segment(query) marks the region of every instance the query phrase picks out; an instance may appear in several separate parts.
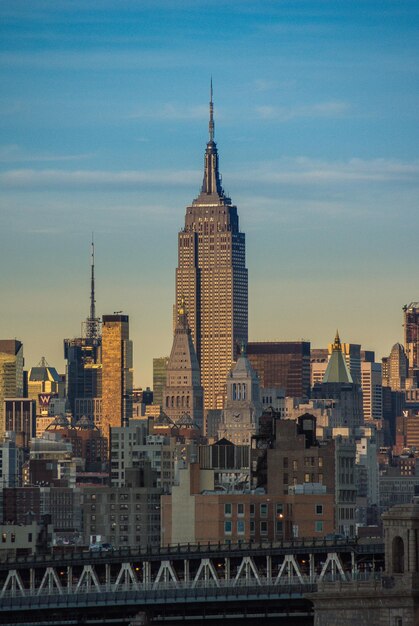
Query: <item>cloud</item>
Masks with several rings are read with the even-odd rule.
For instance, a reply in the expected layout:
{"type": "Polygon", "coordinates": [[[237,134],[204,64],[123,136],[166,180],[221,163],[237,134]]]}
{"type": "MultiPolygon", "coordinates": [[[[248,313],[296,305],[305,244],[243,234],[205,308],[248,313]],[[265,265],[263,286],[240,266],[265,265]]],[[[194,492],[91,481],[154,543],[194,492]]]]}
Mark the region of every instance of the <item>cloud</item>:
{"type": "Polygon", "coordinates": [[[144,186],[153,186],[157,185],[176,186],[190,185],[199,180],[201,175],[197,170],[166,170],[136,171],[132,170],[115,172],[99,170],[83,170],[69,171],[54,169],[37,170],[33,169],[16,169],[0,173],[0,185],[5,189],[63,189],[68,188],[71,192],[74,188],[95,189],[124,188],[129,189],[136,188],[140,189],[144,186]]]}
{"type": "Polygon", "coordinates": [[[345,161],[331,162],[312,159],[305,157],[290,159],[281,159],[276,162],[258,164],[253,170],[228,174],[229,180],[242,181],[248,181],[273,184],[296,184],[301,185],[322,184],[326,185],[359,182],[379,182],[383,183],[398,181],[418,184],[419,168],[419,160],[408,162],[384,159],[378,159],[366,160],[355,158],[345,161]]]}
{"type": "Polygon", "coordinates": [[[351,109],[350,103],[341,101],[330,101],[305,105],[301,105],[293,107],[285,107],[266,105],[256,107],[256,111],[259,117],[265,120],[277,120],[283,122],[298,118],[317,118],[341,117],[347,114],[351,109]]]}
{"type": "Polygon", "coordinates": [[[0,162],[6,163],[11,162],[39,162],[62,161],[73,161],[90,158],[96,155],[93,153],[85,153],[73,155],[60,155],[36,154],[30,153],[20,146],[15,144],[0,146],[0,162]]]}

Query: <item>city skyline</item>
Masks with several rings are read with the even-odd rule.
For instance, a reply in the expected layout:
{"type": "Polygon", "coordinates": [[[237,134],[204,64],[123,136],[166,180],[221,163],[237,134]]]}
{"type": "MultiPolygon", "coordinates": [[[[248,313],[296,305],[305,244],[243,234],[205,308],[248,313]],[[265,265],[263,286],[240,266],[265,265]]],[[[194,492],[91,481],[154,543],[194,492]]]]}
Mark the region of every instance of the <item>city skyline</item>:
{"type": "Polygon", "coordinates": [[[44,357],[60,372],[64,371],[63,338],[76,337],[89,312],[90,238],[94,230],[96,249],[96,309],[99,316],[121,310],[130,317],[130,335],[134,345],[134,383],[152,386],[152,358],[169,354],[172,343],[172,308],[175,293],[176,237],[184,219],[184,208],[197,193],[202,179],[202,153],[207,137],[208,81],[213,74],[218,143],[224,187],[239,208],[242,231],[246,233],[249,276],[249,341],[309,339],[313,347],[327,347],[338,326],[342,340],[375,350],[377,359],[388,355],[394,343],[403,341],[402,306],[419,299],[419,281],[415,281],[419,197],[418,114],[418,9],[406,3],[366,2],[360,7],[349,2],[277,3],[242,2],[232,7],[220,2],[126,3],[123,8],[116,2],[66,4],[34,2],[26,8],[7,1],[1,6],[3,50],[0,65],[4,92],[0,104],[2,140],[0,147],[0,249],[2,305],[0,313],[1,337],[22,340],[27,369],[44,357]]]}

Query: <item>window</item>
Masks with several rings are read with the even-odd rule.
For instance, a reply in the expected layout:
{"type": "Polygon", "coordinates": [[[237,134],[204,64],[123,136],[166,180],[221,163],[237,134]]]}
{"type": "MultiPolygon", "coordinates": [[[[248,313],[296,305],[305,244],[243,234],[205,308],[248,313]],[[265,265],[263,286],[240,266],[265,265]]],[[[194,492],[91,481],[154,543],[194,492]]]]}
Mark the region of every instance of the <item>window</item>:
{"type": "Polygon", "coordinates": [[[244,504],[242,503],[238,503],[237,506],[237,515],[239,516],[243,516],[244,514],[244,504]]]}
{"type": "Polygon", "coordinates": [[[264,503],[262,504],[260,504],[260,516],[263,517],[267,517],[268,507],[268,505],[264,503]]]}
{"type": "Polygon", "coordinates": [[[297,460],[294,459],[293,462],[293,470],[296,471],[298,470],[298,464],[297,460]]]}
{"type": "Polygon", "coordinates": [[[16,539],[16,537],[15,533],[11,533],[11,542],[14,543],[16,539]]]}
{"type": "Polygon", "coordinates": [[[288,468],[288,457],[284,457],[283,460],[283,468],[286,469],[288,468]]]}
{"type": "Polygon", "coordinates": [[[255,506],[254,504],[250,504],[249,508],[250,514],[250,516],[254,516],[255,514],[255,506]]]}
{"type": "Polygon", "coordinates": [[[224,524],[224,530],[225,534],[231,534],[232,532],[232,522],[230,521],[225,521],[224,524]]]}
{"type": "Polygon", "coordinates": [[[268,526],[267,521],[261,521],[260,524],[260,534],[263,535],[267,535],[268,530],[268,526]]]}
{"type": "Polygon", "coordinates": [[[232,507],[231,503],[225,503],[224,508],[224,515],[227,516],[231,516],[232,514],[232,507]]]}
{"type": "Polygon", "coordinates": [[[324,458],[320,457],[318,459],[318,467],[321,468],[323,467],[323,459],[324,458]]]}
{"type": "Polygon", "coordinates": [[[276,506],[276,515],[277,519],[278,517],[282,518],[283,516],[283,504],[281,503],[277,503],[276,506]]]}
{"type": "Polygon", "coordinates": [[[252,519],[250,522],[249,529],[250,527],[250,534],[253,535],[255,534],[255,523],[252,519]]]}
{"type": "Polygon", "coordinates": [[[316,504],[315,506],[315,510],[317,515],[323,515],[323,505],[321,504],[316,504]]]}
{"type": "Polygon", "coordinates": [[[323,521],[316,521],[315,524],[315,532],[323,532],[323,521]]]}
{"type": "Polygon", "coordinates": [[[304,482],[308,483],[309,481],[310,483],[310,475],[309,473],[305,473],[304,476],[304,482]]]}
{"type": "Polygon", "coordinates": [[[28,533],[28,542],[31,543],[33,539],[32,538],[32,533],[28,533]]]}
{"type": "Polygon", "coordinates": [[[237,533],[240,534],[244,534],[245,530],[245,524],[244,520],[238,520],[237,523],[237,533]]]}

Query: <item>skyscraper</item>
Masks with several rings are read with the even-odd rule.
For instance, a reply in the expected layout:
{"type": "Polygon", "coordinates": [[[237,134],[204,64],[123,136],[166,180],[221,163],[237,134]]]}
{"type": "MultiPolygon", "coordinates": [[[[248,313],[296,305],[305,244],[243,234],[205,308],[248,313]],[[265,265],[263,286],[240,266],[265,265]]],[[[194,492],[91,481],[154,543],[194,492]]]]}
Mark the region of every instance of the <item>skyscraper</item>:
{"type": "Polygon", "coordinates": [[[201,369],[201,377],[204,390],[204,405],[206,409],[221,407],[224,399],[227,374],[235,357],[235,345],[243,341],[247,344],[248,324],[248,277],[245,265],[245,235],[239,231],[239,221],[237,209],[223,190],[219,170],[218,153],[214,137],[213,103],[211,86],[209,129],[209,139],[205,152],[203,184],[199,195],[186,210],[185,225],[178,235],[178,267],[176,271],[176,310],[184,297],[196,352],[201,369]]]}
{"type": "Polygon", "coordinates": [[[409,374],[408,372],[409,378],[414,379],[414,381],[411,385],[419,385],[419,302],[413,302],[403,307],[404,317],[404,343],[406,354],[408,360],[409,374]]]}
{"type": "Polygon", "coordinates": [[[5,417],[4,398],[15,398],[23,396],[23,368],[24,364],[23,351],[23,344],[19,341],[15,339],[4,340],[0,340],[0,438],[3,437],[5,430],[5,417]]]}
{"type": "Polygon", "coordinates": [[[109,427],[125,426],[132,415],[133,365],[132,343],[129,339],[129,316],[119,314],[104,315],[102,329],[102,415],[100,426],[103,436],[109,436],[109,427]]]}
{"type": "Polygon", "coordinates": [[[201,383],[199,366],[191,335],[191,331],[188,322],[187,314],[183,301],[178,312],[178,321],[175,331],[172,349],[167,368],[167,374],[166,383],[163,390],[163,410],[174,422],[178,422],[181,417],[185,414],[189,415],[202,430],[203,424],[203,391],[201,383]]]}
{"type": "Polygon", "coordinates": [[[82,326],[82,337],[73,338],[64,340],[64,356],[67,362],[66,369],[66,393],[74,421],[77,422],[82,416],[86,416],[93,422],[99,425],[101,418],[102,373],[101,368],[101,324],[100,319],[96,317],[95,304],[94,244],[92,239],[91,248],[90,308],[89,315],[82,326]]]}

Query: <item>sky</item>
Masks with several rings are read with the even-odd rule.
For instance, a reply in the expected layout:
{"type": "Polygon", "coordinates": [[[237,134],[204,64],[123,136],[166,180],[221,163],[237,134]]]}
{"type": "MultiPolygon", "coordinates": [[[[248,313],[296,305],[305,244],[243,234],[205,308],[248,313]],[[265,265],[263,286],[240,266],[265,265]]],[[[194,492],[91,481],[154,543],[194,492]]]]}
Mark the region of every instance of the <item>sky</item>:
{"type": "Polygon", "coordinates": [[[204,149],[208,138],[208,107],[210,78],[214,83],[215,133],[224,188],[238,208],[241,230],[246,233],[246,260],[249,273],[249,340],[310,340],[313,347],[325,347],[339,329],[341,339],[376,351],[377,360],[389,353],[393,343],[403,340],[402,305],[419,300],[419,5],[411,0],[291,0],[79,0],[1,0],[0,17],[0,337],[23,340],[26,367],[36,365],[42,357],[63,373],[63,338],[80,336],[80,325],[89,313],[91,235],[94,231],[96,258],[96,307],[99,315],[122,311],[130,315],[130,333],[134,343],[135,384],[152,385],[152,358],[170,354],[178,232],[184,225],[185,207],[196,197],[202,181],[204,149]]]}

